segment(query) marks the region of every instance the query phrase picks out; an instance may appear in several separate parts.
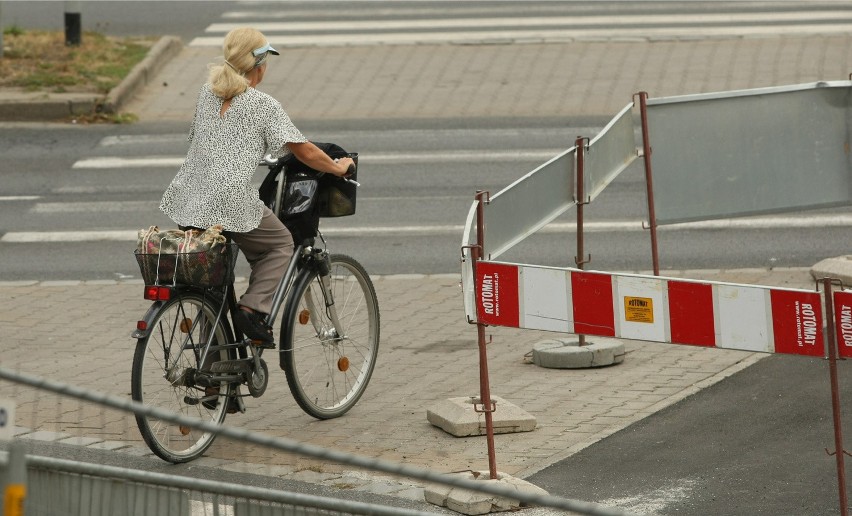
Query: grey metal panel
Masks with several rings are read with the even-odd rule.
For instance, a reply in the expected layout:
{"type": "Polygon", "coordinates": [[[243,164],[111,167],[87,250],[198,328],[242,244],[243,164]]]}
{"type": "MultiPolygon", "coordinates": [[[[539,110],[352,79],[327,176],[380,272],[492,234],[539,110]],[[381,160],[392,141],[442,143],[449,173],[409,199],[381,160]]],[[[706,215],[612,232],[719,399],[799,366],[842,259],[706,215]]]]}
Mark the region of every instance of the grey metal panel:
{"type": "Polygon", "coordinates": [[[664,224],[852,204],[852,178],[850,174],[850,80],[798,85],[656,99],[648,100],[648,121],[652,163],[655,208],[658,224],[664,224]]]}
{"type": "MultiPolygon", "coordinates": [[[[576,204],[575,187],[575,167],[576,147],[571,147],[517,180],[490,198],[483,208],[485,229],[483,259],[494,259],[537,231],[576,204]]],[[[462,250],[462,286],[466,317],[471,322],[476,321],[476,316],[473,287],[472,264],[469,253],[462,250]]],[[[474,201],[468,213],[462,238],[462,246],[476,244],[476,210],[478,202],[474,201]]]]}
{"type": "Polygon", "coordinates": [[[483,258],[494,259],[550,222],[576,204],[574,184],[576,147],[572,147],[553,158],[508,186],[493,196],[488,204],[484,205],[485,232],[483,258]]]}
{"type": "Polygon", "coordinates": [[[635,122],[633,114],[633,103],[629,103],[594,139],[589,142],[584,159],[584,192],[588,201],[592,201],[603,191],[605,187],[632,163],[638,156],[635,135],[635,122]]]}
{"type": "Polygon", "coordinates": [[[462,261],[461,266],[461,282],[465,312],[468,321],[476,321],[476,312],[474,294],[474,286],[471,254],[465,246],[476,244],[476,213],[479,201],[474,201],[469,210],[468,214],[463,232],[461,256],[462,261]]]}

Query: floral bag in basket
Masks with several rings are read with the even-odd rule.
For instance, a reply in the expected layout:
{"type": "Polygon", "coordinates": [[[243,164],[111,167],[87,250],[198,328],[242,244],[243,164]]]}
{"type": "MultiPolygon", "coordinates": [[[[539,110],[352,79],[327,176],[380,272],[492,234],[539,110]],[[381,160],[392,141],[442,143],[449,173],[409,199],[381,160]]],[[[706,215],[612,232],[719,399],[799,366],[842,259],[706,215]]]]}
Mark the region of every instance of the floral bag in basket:
{"type": "Polygon", "coordinates": [[[234,268],[238,252],[237,245],[228,241],[222,233],[223,229],[221,225],[214,225],[204,231],[196,230],[160,230],[156,225],[139,231],[135,253],[144,282],[149,285],[160,284],[187,284],[203,287],[220,286],[233,281],[234,268]]]}

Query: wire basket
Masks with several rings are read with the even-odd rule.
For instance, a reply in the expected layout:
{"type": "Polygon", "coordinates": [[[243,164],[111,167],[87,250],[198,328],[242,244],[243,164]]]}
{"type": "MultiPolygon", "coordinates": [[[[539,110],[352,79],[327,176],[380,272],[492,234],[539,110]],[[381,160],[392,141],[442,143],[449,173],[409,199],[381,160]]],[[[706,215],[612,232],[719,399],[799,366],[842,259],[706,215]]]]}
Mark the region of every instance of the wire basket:
{"type": "Polygon", "coordinates": [[[226,243],[213,246],[210,250],[197,252],[145,254],[134,251],[142,277],[146,285],[182,284],[203,287],[216,287],[225,285],[234,281],[234,271],[238,255],[238,246],[234,243],[226,243]]]}

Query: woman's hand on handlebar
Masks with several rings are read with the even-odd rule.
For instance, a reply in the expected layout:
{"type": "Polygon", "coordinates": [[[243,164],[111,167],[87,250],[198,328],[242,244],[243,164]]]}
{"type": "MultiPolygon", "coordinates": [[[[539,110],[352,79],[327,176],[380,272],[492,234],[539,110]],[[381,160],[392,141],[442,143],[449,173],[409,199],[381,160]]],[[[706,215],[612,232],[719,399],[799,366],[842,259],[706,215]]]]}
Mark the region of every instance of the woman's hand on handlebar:
{"type": "Polygon", "coordinates": [[[301,143],[287,143],[286,147],[302,162],[314,169],[325,173],[329,173],[341,177],[345,177],[350,171],[350,166],[354,168],[354,160],[349,157],[345,157],[333,160],[325,153],[314,144],[310,142],[303,142],[301,143]]]}
{"type": "Polygon", "coordinates": [[[331,173],[340,177],[344,177],[354,172],[355,168],[355,164],[353,159],[348,157],[340,158],[334,160],[337,170],[331,173]]]}

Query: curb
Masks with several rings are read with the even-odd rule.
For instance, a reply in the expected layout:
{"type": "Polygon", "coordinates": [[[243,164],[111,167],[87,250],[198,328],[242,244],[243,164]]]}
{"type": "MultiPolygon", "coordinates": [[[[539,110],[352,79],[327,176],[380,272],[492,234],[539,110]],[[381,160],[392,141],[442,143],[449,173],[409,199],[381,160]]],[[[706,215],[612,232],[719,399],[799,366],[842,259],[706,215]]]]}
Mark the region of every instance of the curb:
{"type": "Polygon", "coordinates": [[[150,82],[168,61],[175,57],[183,48],[183,42],[177,36],[163,36],[151,49],[143,60],[136,65],[119,85],[111,90],[107,95],[103,103],[95,108],[100,112],[113,114],[118,112],[122,105],[134,96],[136,92],[150,82]]]}
{"type": "Polygon", "coordinates": [[[68,117],[94,113],[117,113],[123,104],[130,99],[156,75],[166,63],[177,55],[183,48],[183,42],[177,36],[163,36],[152,47],[144,59],[138,63],[122,81],[105,96],[88,93],[53,94],[44,92],[7,94],[0,93],[0,122],[15,121],[44,122],[56,122],[68,117]]]}

